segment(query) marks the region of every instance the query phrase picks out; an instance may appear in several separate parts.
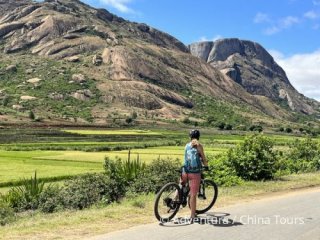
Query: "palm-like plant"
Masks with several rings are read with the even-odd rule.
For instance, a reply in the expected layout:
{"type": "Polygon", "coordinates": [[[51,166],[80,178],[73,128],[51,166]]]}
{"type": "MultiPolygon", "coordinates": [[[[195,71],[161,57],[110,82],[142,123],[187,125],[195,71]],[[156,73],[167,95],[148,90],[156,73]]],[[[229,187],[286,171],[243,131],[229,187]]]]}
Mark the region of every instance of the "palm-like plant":
{"type": "Polygon", "coordinates": [[[29,179],[24,179],[22,180],[22,184],[19,186],[13,187],[9,192],[7,196],[7,200],[12,207],[18,210],[36,209],[38,205],[39,195],[43,192],[45,183],[37,178],[37,174],[35,170],[34,176],[29,179]]]}

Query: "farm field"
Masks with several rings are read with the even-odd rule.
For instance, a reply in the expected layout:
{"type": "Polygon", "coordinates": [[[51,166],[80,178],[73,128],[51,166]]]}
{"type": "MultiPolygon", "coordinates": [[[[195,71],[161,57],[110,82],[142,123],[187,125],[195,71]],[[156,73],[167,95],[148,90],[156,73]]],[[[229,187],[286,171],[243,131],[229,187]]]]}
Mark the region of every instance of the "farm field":
{"type": "MultiPolygon", "coordinates": [[[[19,185],[19,181],[24,178],[30,178],[36,170],[38,177],[46,181],[61,181],[76,175],[87,173],[103,171],[103,165],[105,157],[114,158],[118,157],[124,160],[128,158],[129,148],[130,150],[130,158],[134,159],[138,158],[147,163],[159,158],[183,159],[183,154],[184,144],[188,141],[188,137],[184,130],[178,130],[172,131],[159,129],[151,130],[80,130],[15,130],[14,134],[8,131],[1,131],[0,136],[0,192],[6,192],[10,186],[19,185]]],[[[207,155],[215,155],[226,151],[231,147],[242,141],[245,137],[243,133],[235,135],[212,132],[208,131],[204,131],[201,139],[207,155]]],[[[266,134],[274,140],[276,147],[282,150],[286,149],[285,143],[293,142],[297,137],[286,135],[274,135],[266,134]]]]}

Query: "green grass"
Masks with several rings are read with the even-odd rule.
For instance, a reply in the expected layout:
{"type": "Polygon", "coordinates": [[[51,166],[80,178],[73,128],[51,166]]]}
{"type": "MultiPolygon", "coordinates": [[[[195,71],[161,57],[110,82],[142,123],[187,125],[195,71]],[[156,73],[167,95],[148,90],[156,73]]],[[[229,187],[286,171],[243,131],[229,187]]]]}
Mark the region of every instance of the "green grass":
{"type": "Polygon", "coordinates": [[[85,135],[141,135],[139,136],[146,135],[161,135],[161,133],[159,132],[148,130],[63,130],[68,133],[73,133],[85,135]]]}
{"type": "Polygon", "coordinates": [[[54,180],[65,178],[76,175],[91,172],[98,172],[103,170],[103,159],[97,160],[96,162],[84,161],[77,161],[77,155],[75,154],[73,160],[67,160],[43,159],[43,157],[56,157],[62,154],[59,152],[45,152],[41,151],[23,152],[14,152],[0,151],[0,186],[4,187],[12,185],[23,178],[27,178],[31,177],[34,173],[34,171],[37,171],[39,179],[54,180]]]}
{"type": "MultiPolygon", "coordinates": [[[[103,171],[103,165],[105,157],[115,158],[117,156],[124,160],[128,158],[128,150],[119,151],[97,152],[69,151],[6,151],[0,150],[0,186],[4,187],[13,184],[23,178],[27,178],[32,176],[33,172],[37,171],[39,179],[60,179],[71,176],[89,172],[98,172],[103,171]]],[[[139,155],[140,160],[148,163],[160,157],[163,158],[170,158],[174,159],[178,158],[182,163],[184,148],[183,146],[167,146],[163,147],[153,147],[145,149],[137,149],[131,150],[131,158],[134,159],[139,155]]],[[[224,151],[224,149],[216,148],[206,148],[206,154],[216,154],[224,151]]]]}

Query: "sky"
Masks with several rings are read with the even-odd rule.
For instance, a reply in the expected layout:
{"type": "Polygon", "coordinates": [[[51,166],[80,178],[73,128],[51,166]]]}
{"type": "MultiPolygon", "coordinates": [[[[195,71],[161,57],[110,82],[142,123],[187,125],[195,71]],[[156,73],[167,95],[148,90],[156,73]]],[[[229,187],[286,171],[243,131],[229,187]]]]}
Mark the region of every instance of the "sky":
{"type": "Polygon", "coordinates": [[[228,38],[233,37],[258,42],[273,56],[278,64],[285,70],[290,81],[297,90],[307,96],[320,101],[320,0],[81,0],[89,5],[99,8],[105,8],[109,11],[130,21],[142,22],[172,35],[185,44],[201,41],[211,41],[221,38],[228,38]]]}

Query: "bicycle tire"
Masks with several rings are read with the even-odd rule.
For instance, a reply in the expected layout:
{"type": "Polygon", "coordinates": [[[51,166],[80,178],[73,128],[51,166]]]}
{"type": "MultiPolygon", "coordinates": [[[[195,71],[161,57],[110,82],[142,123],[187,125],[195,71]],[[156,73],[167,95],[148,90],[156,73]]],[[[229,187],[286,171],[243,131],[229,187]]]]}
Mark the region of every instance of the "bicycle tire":
{"type": "Polygon", "coordinates": [[[172,182],[164,185],[159,191],[156,196],[155,202],[154,205],[154,214],[158,221],[163,222],[168,222],[176,215],[180,208],[181,203],[180,198],[181,200],[180,193],[180,188],[178,184],[172,182]],[[159,210],[160,205],[158,205],[163,203],[161,202],[160,201],[161,197],[166,191],[170,190],[171,193],[173,191],[169,189],[172,188],[174,192],[175,191],[178,191],[179,197],[179,201],[174,204],[176,204],[174,209],[170,209],[173,210],[171,214],[168,215],[170,216],[163,216],[163,215],[159,210]]]}
{"type": "MultiPolygon", "coordinates": [[[[218,196],[218,188],[215,182],[211,180],[205,179],[204,180],[205,188],[207,188],[207,186],[212,186],[213,188],[214,193],[212,198],[211,198],[210,202],[207,206],[207,207],[201,209],[197,209],[199,208],[199,204],[197,204],[196,214],[202,214],[208,211],[212,208],[216,201],[218,196]]],[[[200,186],[203,184],[202,182],[200,186]]]]}

